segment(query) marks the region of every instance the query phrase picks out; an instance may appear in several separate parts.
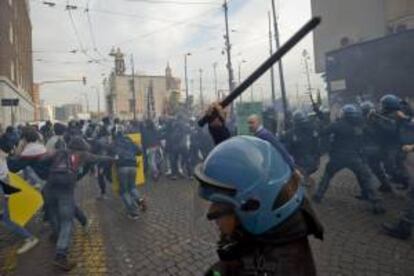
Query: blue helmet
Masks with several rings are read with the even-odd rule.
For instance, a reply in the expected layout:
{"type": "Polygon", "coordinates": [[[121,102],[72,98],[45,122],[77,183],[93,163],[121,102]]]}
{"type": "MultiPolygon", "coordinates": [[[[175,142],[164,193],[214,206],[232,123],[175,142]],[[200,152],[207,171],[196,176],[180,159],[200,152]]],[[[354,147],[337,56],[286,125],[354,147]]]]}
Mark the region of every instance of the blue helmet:
{"type": "Polygon", "coordinates": [[[362,113],[361,111],[356,105],[352,104],[347,104],[342,107],[342,117],[346,119],[352,119],[352,120],[361,118],[362,117],[362,113]]]}
{"type": "Polygon", "coordinates": [[[375,109],[375,105],[370,101],[365,101],[361,103],[360,106],[363,114],[366,115],[372,111],[376,110],[375,109]]]}
{"type": "Polygon", "coordinates": [[[223,142],[214,148],[203,163],[198,165],[195,170],[195,177],[200,182],[199,195],[203,198],[211,202],[228,204],[232,206],[244,229],[250,233],[256,235],[262,234],[275,227],[280,225],[299,209],[304,198],[304,188],[300,185],[291,198],[279,206],[275,204],[279,196],[291,178],[293,172],[281,154],[268,142],[254,137],[244,136],[238,136],[223,142]]]}
{"type": "Polygon", "coordinates": [[[302,124],[307,123],[309,119],[307,115],[302,111],[295,111],[293,115],[293,121],[295,125],[299,125],[302,124]]]}
{"type": "Polygon", "coordinates": [[[385,112],[389,112],[401,110],[401,99],[395,95],[391,94],[386,94],[388,95],[384,95],[380,100],[381,106],[381,110],[385,112]]]}

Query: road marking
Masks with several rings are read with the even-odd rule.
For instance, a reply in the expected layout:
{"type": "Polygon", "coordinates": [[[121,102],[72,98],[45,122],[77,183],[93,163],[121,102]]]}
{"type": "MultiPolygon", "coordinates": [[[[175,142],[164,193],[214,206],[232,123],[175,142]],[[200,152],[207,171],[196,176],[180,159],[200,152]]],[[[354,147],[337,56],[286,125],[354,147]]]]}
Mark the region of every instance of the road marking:
{"type": "Polygon", "coordinates": [[[71,250],[71,257],[78,263],[77,268],[70,273],[70,275],[94,275],[98,276],[101,275],[107,275],[106,254],[105,252],[104,241],[99,220],[97,217],[97,210],[94,202],[89,202],[89,204],[83,206],[88,215],[88,219],[92,220],[92,225],[91,225],[88,233],[85,233],[81,227],[77,225],[73,238],[74,244],[71,250]]]}

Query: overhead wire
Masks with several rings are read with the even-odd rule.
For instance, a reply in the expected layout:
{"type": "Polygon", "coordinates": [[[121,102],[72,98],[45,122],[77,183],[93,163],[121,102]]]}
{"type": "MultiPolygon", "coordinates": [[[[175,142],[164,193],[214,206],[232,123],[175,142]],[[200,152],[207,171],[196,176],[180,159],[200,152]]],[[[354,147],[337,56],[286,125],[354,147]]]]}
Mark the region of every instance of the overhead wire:
{"type": "Polygon", "coordinates": [[[89,30],[90,35],[93,46],[94,51],[105,61],[109,60],[102,54],[97,46],[95,35],[93,29],[91,17],[89,12],[89,8],[90,0],[88,0],[87,6],[85,10],[85,11],[87,18],[89,30]]]}
{"type": "Polygon", "coordinates": [[[215,5],[218,3],[215,1],[183,1],[165,0],[127,0],[130,2],[139,2],[149,4],[160,4],[179,5],[215,5]]]}
{"type": "Polygon", "coordinates": [[[214,9],[209,9],[197,15],[174,23],[166,26],[164,26],[155,30],[138,35],[131,38],[127,40],[115,44],[115,46],[118,46],[126,44],[131,42],[139,38],[143,39],[151,36],[160,32],[163,32],[170,29],[180,25],[184,25],[188,24],[188,21],[190,21],[200,17],[201,16],[217,11],[217,8],[212,8],[214,9]]]}

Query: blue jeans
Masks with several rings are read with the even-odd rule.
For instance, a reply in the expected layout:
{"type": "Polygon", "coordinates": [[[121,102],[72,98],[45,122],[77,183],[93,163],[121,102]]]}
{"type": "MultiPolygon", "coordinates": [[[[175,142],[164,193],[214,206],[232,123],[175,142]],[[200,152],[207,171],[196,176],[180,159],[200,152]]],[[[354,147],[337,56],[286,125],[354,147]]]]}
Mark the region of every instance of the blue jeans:
{"type": "Polygon", "coordinates": [[[56,255],[61,256],[67,256],[72,236],[73,228],[73,218],[75,217],[76,207],[74,197],[74,185],[76,181],[75,177],[67,174],[56,174],[50,176],[50,177],[44,191],[48,215],[50,224],[55,235],[57,235],[56,255]]]}
{"type": "Polygon", "coordinates": [[[120,185],[120,195],[129,214],[136,215],[138,212],[138,207],[137,202],[139,198],[139,193],[136,187],[136,167],[118,167],[118,173],[120,185]]]}
{"type": "Polygon", "coordinates": [[[8,206],[8,199],[9,198],[5,197],[2,205],[3,209],[2,220],[6,228],[10,230],[13,233],[22,237],[26,239],[32,237],[32,234],[26,230],[26,229],[15,223],[10,219],[10,216],[8,206]]]}

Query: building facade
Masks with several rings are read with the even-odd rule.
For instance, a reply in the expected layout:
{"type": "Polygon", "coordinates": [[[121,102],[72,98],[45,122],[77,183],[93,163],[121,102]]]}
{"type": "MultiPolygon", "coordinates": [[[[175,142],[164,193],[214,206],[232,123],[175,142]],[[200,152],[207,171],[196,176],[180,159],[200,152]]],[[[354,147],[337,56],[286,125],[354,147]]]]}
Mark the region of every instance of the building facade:
{"type": "Polygon", "coordinates": [[[116,70],[117,73],[112,73],[107,83],[106,94],[106,105],[108,114],[121,119],[133,119],[134,105],[138,119],[150,117],[157,117],[161,115],[165,112],[170,93],[180,91],[181,83],[180,79],[173,77],[172,70],[168,64],[164,75],[147,75],[137,74],[134,76],[135,98],[135,105],[134,102],[134,96],[132,90],[132,76],[124,74],[123,70],[116,70]]]}
{"type": "Polygon", "coordinates": [[[414,1],[410,0],[349,0],[345,1],[341,0],[311,0],[312,10],[313,16],[322,16],[322,23],[314,32],[314,42],[315,72],[320,73],[325,72],[325,61],[326,53],[355,44],[383,37],[390,34],[414,28],[414,1]]]}
{"type": "Polygon", "coordinates": [[[73,119],[84,119],[77,116],[83,114],[83,109],[81,104],[76,103],[74,104],[66,104],[59,107],[55,107],[54,110],[54,119],[60,121],[65,122],[69,121],[73,119]]]}
{"type": "Polygon", "coordinates": [[[9,126],[12,122],[12,117],[16,123],[20,123],[34,120],[34,107],[32,97],[33,74],[32,53],[32,29],[29,12],[29,3],[25,0],[2,0],[0,3],[0,99],[10,98],[19,99],[19,105],[11,110],[11,107],[0,107],[0,124],[9,126]]]}

